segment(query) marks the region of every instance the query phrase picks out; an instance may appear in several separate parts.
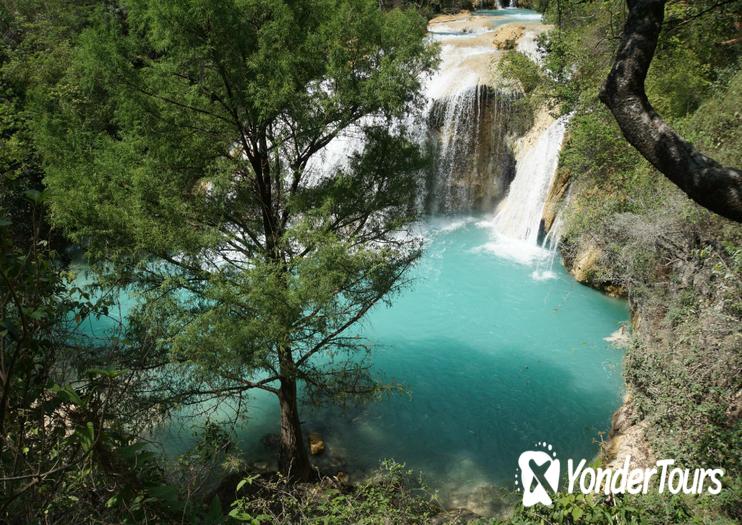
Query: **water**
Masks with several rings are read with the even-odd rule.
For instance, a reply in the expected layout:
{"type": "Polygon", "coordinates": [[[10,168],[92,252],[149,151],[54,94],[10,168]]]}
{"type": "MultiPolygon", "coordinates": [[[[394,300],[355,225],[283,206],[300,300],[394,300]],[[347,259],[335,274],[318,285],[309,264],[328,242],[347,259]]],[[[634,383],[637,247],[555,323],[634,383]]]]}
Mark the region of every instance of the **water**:
{"type": "MultiPolygon", "coordinates": [[[[607,432],[613,411],[619,406],[622,395],[621,352],[603,340],[628,318],[627,304],[577,284],[557,261],[555,252],[538,246],[538,231],[545,199],[556,167],[565,121],[556,120],[519,154],[515,178],[500,209],[491,215],[432,218],[420,227],[427,241],[425,254],[412,272],[413,284],[388,306],[374,308],[358,329],[373,345],[372,371],[379,380],[403,385],[407,393],[347,408],[302,406],[304,430],[321,432],[328,449],[316,462],[349,471],[353,480],[376,467],[382,458],[394,458],[421,472],[449,505],[472,507],[468,496],[494,484],[511,490],[519,454],[541,440],[553,444],[561,460],[595,457],[600,432],[607,432]]],[[[442,68],[425,86],[430,100],[454,99],[444,116],[444,139],[472,137],[454,128],[460,113],[478,112],[477,93],[494,53],[476,33],[440,34],[443,56],[442,68]]],[[[247,420],[238,422],[233,433],[248,462],[274,462],[276,453],[263,446],[262,437],[279,431],[278,403],[273,395],[257,390],[247,408],[247,420]]],[[[205,421],[203,416],[175,419],[156,433],[168,455],[179,455],[194,444],[193,430],[205,421]]],[[[490,12],[484,32],[506,21],[537,20],[532,12],[510,9],[490,12]]],[[[353,136],[328,149],[326,163],[341,163],[348,144],[363,147],[353,136]]],[[[212,416],[226,422],[232,414],[227,405],[217,406],[212,416]]],[[[98,334],[115,324],[105,319],[86,329],[98,334]]],[[[444,166],[437,174],[455,169],[444,166]]],[[[557,228],[549,235],[558,240],[557,228]]]]}
{"type": "Polygon", "coordinates": [[[562,142],[569,117],[565,116],[556,120],[540,135],[538,139],[518,160],[516,174],[510,186],[506,200],[501,205],[493,222],[493,227],[508,238],[521,239],[534,246],[538,241],[540,226],[546,198],[557,170],[562,142]]]}
{"type": "Polygon", "coordinates": [[[525,117],[521,106],[514,104],[520,95],[495,84],[494,64],[502,53],[493,45],[492,32],[504,24],[514,22],[526,26],[540,21],[540,15],[532,11],[517,9],[476,11],[473,15],[452,19],[433,20],[428,26],[429,38],[440,46],[440,64],[438,70],[430,77],[423,80],[423,91],[428,101],[426,120],[428,124],[428,139],[435,153],[436,163],[428,178],[424,208],[430,213],[468,212],[472,210],[489,211],[501,200],[513,176],[515,164],[511,144],[513,139],[524,132],[525,117]]]}
{"type": "MultiPolygon", "coordinates": [[[[387,381],[403,384],[410,395],[397,395],[352,409],[303,407],[302,415],[305,429],[320,431],[326,440],[328,456],[356,475],[377,466],[382,458],[391,457],[423,472],[428,480],[448,498],[492,483],[510,487],[519,453],[543,439],[555,445],[561,458],[593,458],[598,450],[594,440],[608,429],[612,412],[619,406],[622,393],[621,352],[602,340],[627,319],[626,304],[579,285],[560,267],[555,268],[557,278],[545,282],[531,278],[533,268],[482,250],[493,238],[486,221],[467,217],[429,223],[426,227],[429,243],[424,256],[414,271],[414,284],[388,307],[378,307],[370,313],[361,331],[375,346],[372,356],[374,375],[387,381]]],[[[261,392],[254,396],[247,422],[236,429],[237,439],[249,460],[272,461],[273,453],[264,449],[259,440],[267,433],[278,431],[278,409],[275,397],[261,392]]],[[[173,427],[163,436],[170,454],[184,451],[193,442],[187,428],[173,427]]]]}

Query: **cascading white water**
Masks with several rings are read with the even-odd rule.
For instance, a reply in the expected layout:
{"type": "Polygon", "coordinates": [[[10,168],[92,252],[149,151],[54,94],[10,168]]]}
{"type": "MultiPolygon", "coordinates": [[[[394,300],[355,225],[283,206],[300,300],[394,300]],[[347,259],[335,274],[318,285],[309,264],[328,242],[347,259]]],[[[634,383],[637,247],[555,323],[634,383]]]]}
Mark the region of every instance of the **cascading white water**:
{"type": "MultiPolygon", "coordinates": [[[[492,219],[480,222],[480,225],[490,229],[492,233],[491,241],[480,247],[479,251],[486,251],[525,264],[542,263],[551,260],[556,256],[554,251],[542,247],[539,243],[539,236],[546,199],[558,166],[559,155],[567,124],[570,116],[566,115],[556,120],[541,132],[531,146],[523,149],[517,159],[516,174],[506,197],[499,207],[492,219]]],[[[544,268],[539,264],[532,276],[536,279],[547,279],[553,277],[551,266],[544,268]]]]}
{"type": "MultiPolygon", "coordinates": [[[[428,103],[422,114],[410,113],[406,128],[421,130],[419,140],[429,146],[434,154],[435,163],[427,173],[419,199],[420,208],[431,214],[490,211],[504,196],[516,171],[514,153],[511,146],[515,137],[522,135],[529,125],[520,105],[512,103],[521,95],[507,86],[493,87],[493,64],[500,51],[493,45],[491,34],[502,24],[516,22],[528,25],[540,21],[539,15],[518,12],[507,16],[467,15],[456,18],[444,17],[429,25],[429,38],[440,45],[440,65],[434,74],[423,80],[423,90],[428,103]]],[[[550,179],[549,163],[539,157],[543,153],[555,163],[564,127],[556,123],[533,149],[521,157],[516,177],[512,184],[508,201],[514,203],[497,216],[495,227],[501,234],[512,239],[535,243],[539,224],[532,228],[531,218],[540,215],[550,179]],[[531,192],[532,182],[539,180],[539,188],[531,192]],[[516,230],[520,227],[526,229],[529,234],[516,230]]],[[[329,170],[344,167],[351,155],[363,149],[363,123],[358,123],[333,140],[306,168],[319,180],[329,170]]],[[[536,58],[535,32],[527,32],[529,56],[536,58]]]]}
{"type": "Polygon", "coordinates": [[[558,253],[558,245],[561,237],[563,225],[563,217],[559,212],[545,237],[542,245],[549,250],[549,256],[543,260],[539,261],[535,270],[531,273],[531,277],[536,280],[544,280],[556,278],[556,274],[554,271],[554,266],[556,262],[558,253]]]}
{"type": "Polygon", "coordinates": [[[550,125],[541,135],[532,147],[528,148],[518,160],[515,177],[510,187],[507,197],[500,207],[492,223],[493,228],[502,235],[534,245],[538,243],[539,230],[547,195],[552,183],[558,165],[559,155],[569,116],[563,116],[550,125]]]}
{"type": "Polygon", "coordinates": [[[491,35],[497,26],[510,20],[503,17],[480,16],[475,14],[457,19],[444,18],[429,25],[430,39],[440,45],[440,66],[434,75],[425,83],[424,91],[429,104],[427,110],[428,138],[435,154],[435,164],[428,178],[423,207],[429,213],[453,213],[491,210],[503,196],[514,173],[514,159],[510,139],[523,133],[524,119],[520,107],[513,103],[519,94],[506,89],[493,87],[493,64],[499,52],[493,44],[491,35]]]}
{"type": "Polygon", "coordinates": [[[485,85],[478,85],[439,100],[435,100],[428,114],[428,138],[435,154],[435,162],[428,174],[425,210],[432,213],[467,212],[477,210],[490,210],[503,197],[514,172],[514,156],[508,137],[517,133],[514,129],[524,120],[518,118],[518,108],[513,103],[516,98],[512,93],[499,91],[485,85]]]}

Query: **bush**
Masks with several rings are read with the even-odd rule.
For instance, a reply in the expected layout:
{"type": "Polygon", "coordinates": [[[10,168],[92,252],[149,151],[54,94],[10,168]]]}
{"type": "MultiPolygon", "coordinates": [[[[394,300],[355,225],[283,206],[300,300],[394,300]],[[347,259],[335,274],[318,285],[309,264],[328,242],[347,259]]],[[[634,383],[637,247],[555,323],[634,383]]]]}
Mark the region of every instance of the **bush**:
{"type": "Polygon", "coordinates": [[[402,465],[386,459],[375,473],[355,487],[342,484],[337,478],[325,477],[316,485],[290,485],[283,477],[264,477],[252,476],[237,484],[237,493],[244,495],[234,501],[229,515],[237,521],[255,524],[309,524],[338,525],[350,523],[357,524],[383,524],[390,523],[411,524],[427,524],[442,509],[420,478],[402,465]]]}
{"type": "Polygon", "coordinates": [[[525,94],[530,94],[540,86],[543,82],[542,75],[539,66],[524,54],[516,51],[508,51],[503,57],[499,63],[499,70],[504,78],[516,81],[525,94]]]}

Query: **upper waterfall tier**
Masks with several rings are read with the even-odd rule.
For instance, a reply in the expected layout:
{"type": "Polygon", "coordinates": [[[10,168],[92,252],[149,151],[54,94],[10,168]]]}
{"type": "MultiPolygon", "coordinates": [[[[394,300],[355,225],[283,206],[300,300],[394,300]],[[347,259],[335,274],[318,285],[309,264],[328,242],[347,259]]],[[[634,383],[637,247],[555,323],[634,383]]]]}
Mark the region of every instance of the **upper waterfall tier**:
{"type": "MultiPolygon", "coordinates": [[[[514,141],[531,127],[531,114],[512,84],[503,82],[495,75],[496,63],[501,53],[498,29],[509,24],[517,24],[518,46],[522,41],[535,42],[535,34],[544,29],[536,12],[519,9],[508,9],[438,17],[429,24],[429,39],[440,46],[440,65],[433,74],[423,79],[423,90],[427,103],[422,112],[415,109],[402,121],[401,129],[414,130],[421,145],[429,149],[431,164],[420,177],[421,187],[418,206],[429,214],[491,212],[504,197],[516,172],[516,160],[513,148],[514,141]]],[[[334,139],[307,165],[307,169],[316,180],[321,180],[328,171],[346,168],[350,158],[365,148],[365,127],[374,125],[375,121],[366,119],[347,128],[334,139]]]]}
{"type": "Polygon", "coordinates": [[[528,130],[531,124],[529,112],[519,101],[521,95],[510,87],[501,84],[494,73],[496,62],[502,52],[497,46],[495,37],[497,28],[517,22],[521,36],[525,31],[525,26],[540,23],[540,15],[530,11],[513,9],[509,10],[466,13],[434,19],[429,26],[430,38],[440,46],[441,61],[438,70],[426,83],[425,91],[428,101],[426,138],[432,150],[434,164],[427,174],[423,202],[425,210],[430,213],[449,213],[479,211],[491,211],[504,196],[515,173],[515,159],[512,147],[514,140],[528,130]]]}

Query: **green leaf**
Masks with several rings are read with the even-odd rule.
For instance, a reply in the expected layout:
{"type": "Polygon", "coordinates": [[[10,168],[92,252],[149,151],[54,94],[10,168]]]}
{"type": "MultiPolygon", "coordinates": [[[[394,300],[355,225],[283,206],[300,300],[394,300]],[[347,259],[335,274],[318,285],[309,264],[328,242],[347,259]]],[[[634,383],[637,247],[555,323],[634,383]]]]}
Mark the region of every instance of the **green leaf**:
{"type": "Polygon", "coordinates": [[[238,493],[243,486],[249,482],[248,479],[242,479],[237,485],[235,491],[235,493],[238,493]]]}
{"type": "Polygon", "coordinates": [[[80,406],[84,404],[80,396],[76,393],[74,389],[68,385],[60,386],[62,385],[54,385],[49,389],[59,397],[64,400],[70,402],[75,405],[80,406]]]}
{"type": "Polygon", "coordinates": [[[239,492],[242,487],[246,484],[250,484],[250,485],[260,476],[256,475],[252,475],[242,479],[237,485],[235,491],[235,493],[239,492]]]}
{"type": "Polygon", "coordinates": [[[248,521],[253,521],[253,517],[249,514],[238,508],[235,508],[230,511],[228,516],[239,521],[247,522],[248,521]]]}

